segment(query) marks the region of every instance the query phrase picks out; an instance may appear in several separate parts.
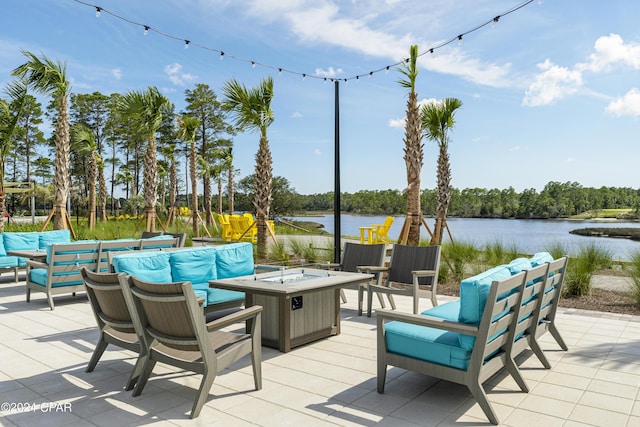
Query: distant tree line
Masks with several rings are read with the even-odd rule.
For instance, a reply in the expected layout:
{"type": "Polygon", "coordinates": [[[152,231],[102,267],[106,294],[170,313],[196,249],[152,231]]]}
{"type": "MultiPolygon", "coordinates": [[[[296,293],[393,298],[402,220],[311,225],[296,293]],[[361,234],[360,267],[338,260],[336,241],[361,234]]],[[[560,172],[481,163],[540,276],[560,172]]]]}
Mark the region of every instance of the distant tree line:
{"type": "MultiPolygon", "coordinates": [[[[578,182],[552,182],[547,184],[542,191],[538,192],[534,189],[527,189],[519,193],[511,187],[504,189],[469,188],[461,190],[453,188],[449,215],[459,217],[542,219],[568,217],[590,211],[595,214],[604,209],[633,209],[632,217],[639,217],[640,207],[640,189],[611,187],[590,188],[581,186],[578,182]]],[[[406,197],[398,190],[364,190],[353,193],[341,193],[341,211],[356,214],[387,215],[402,214],[406,208],[406,197]]],[[[274,183],[274,215],[281,215],[307,211],[333,211],[333,192],[299,196],[289,185],[286,179],[280,178],[278,188],[278,199],[287,200],[286,205],[278,203],[276,196],[276,187],[274,183]]],[[[436,204],[436,189],[426,189],[421,191],[421,203],[423,214],[427,216],[435,216],[436,204]]]]}

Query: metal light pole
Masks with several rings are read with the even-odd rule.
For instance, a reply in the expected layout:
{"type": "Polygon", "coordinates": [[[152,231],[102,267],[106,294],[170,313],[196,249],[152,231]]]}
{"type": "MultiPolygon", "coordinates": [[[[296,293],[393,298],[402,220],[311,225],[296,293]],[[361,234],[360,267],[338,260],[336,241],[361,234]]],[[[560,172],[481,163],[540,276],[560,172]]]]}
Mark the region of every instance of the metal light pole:
{"type": "Polygon", "coordinates": [[[341,241],[340,198],[340,136],[339,127],[340,123],[339,118],[339,81],[335,79],[334,84],[335,89],[334,96],[335,107],[334,124],[334,263],[340,263],[341,241]]]}

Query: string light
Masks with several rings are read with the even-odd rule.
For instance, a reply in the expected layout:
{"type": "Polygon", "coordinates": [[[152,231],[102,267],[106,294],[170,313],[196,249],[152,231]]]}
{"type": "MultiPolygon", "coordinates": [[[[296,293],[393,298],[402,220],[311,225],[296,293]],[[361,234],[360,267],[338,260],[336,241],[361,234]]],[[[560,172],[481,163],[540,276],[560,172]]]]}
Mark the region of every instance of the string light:
{"type": "MultiPolygon", "coordinates": [[[[266,68],[278,71],[280,76],[283,71],[295,75],[302,76],[303,80],[308,76],[314,79],[322,79],[325,81],[329,80],[333,82],[343,81],[347,84],[349,80],[359,80],[360,75],[356,75],[342,79],[321,77],[323,76],[298,72],[280,67],[275,67],[223,52],[224,51],[202,45],[158,30],[154,28],[154,32],[168,38],[184,42],[185,49],[188,49],[190,45],[219,54],[219,59],[223,60],[226,55],[237,61],[249,63],[255,68],[256,65],[266,68]]],[[[463,37],[480,29],[490,24],[494,26],[497,24],[500,18],[515,12],[535,1],[536,0],[524,0],[523,2],[500,14],[454,37],[429,48],[417,55],[420,57],[428,53],[433,57],[436,50],[443,48],[456,41],[461,45],[463,37]]],[[[77,3],[96,9],[96,17],[100,17],[102,12],[133,25],[144,28],[144,35],[147,35],[152,27],[140,23],[119,15],[96,5],[87,2],[83,0],[73,0],[77,3]]],[[[367,72],[370,77],[380,72],[388,73],[391,67],[396,67],[404,63],[408,64],[410,60],[408,57],[398,62],[367,72]]],[[[538,4],[542,4],[544,0],[538,0],[538,4]]]]}

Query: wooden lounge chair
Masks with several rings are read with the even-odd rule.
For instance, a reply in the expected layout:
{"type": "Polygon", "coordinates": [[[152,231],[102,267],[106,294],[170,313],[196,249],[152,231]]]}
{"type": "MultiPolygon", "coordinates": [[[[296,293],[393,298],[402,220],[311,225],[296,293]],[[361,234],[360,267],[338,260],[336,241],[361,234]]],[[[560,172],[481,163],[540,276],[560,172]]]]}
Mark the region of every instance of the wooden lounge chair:
{"type": "Polygon", "coordinates": [[[190,415],[192,419],[198,416],[216,376],[221,371],[247,354],[251,353],[255,389],[260,390],[262,386],[261,363],[261,306],[253,306],[205,324],[205,318],[197,301],[190,282],[172,283],[152,283],[141,281],[132,276],[120,274],[119,278],[141,345],[141,357],[145,359],[142,371],[132,396],[138,396],[143,390],[157,361],[201,374],[203,378],[190,415]],[[246,322],[248,333],[236,333],[221,331],[226,327],[239,322],[246,322]]]}
{"type": "Polygon", "coordinates": [[[498,424],[498,419],[483,388],[483,383],[505,367],[523,392],[528,392],[528,387],[513,359],[512,351],[526,282],[526,274],[522,272],[502,280],[491,283],[480,321],[477,326],[452,319],[446,319],[424,315],[409,314],[386,310],[377,310],[377,391],[383,394],[385,385],[387,366],[391,365],[467,386],[491,423],[498,424]]]}
{"type": "Polygon", "coordinates": [[[419,308],[419,297],[425,297],[430,298],[433,306],[437,306],[436,292],[440,257],[440,246],[411,246],[394,244],[388,267],[373,266],[360,268],[363,273],[379,274],[377,284],[368,284],[368,316],[371,317],[372,292],[383,293],[388,295],[392,308],[396,308],[392,294],[413,296],[413,312],[417,315],[419,308]],[[400,287],[394,287],[393,284],[400,284],[400,287]],[[431,289],[424,289],[425,285],[431,289]],[[382,272],[386,273],[383,278],[382,272]]]}
{"type": "Polygon", "coordinates": [[[394,221],[394,216],[387,216],[383,224],[372,224],[371,239],[373,243],[381,243],[388,244],[390,243],[388,235],[390,228],[394,221]]]}
{"type": "MultiPolygon", "coordinates": [[[[92,372],[109,344],[114,345],[140,354],[140,344],[130,314],[128,310],[117,274],[113,273],[94,273],[83,267],[81,273],[91,307],[99,329],[99,337],[98,342],[85,371],[92,372]]],[[[125,390],[132,390],[139,376],[143,363],[143,358],[138,357],[134,367],[125,385],[125,390]]]]}
{"type": "MultiPolygon", "coordinates": [[[[327,266],[332,269],[349,272],[360,272],[362,266],[366,266],[366,268],[373,266],[380,267],[383,265],[386,253],[386,244],[359,244],[350,242],[346,242],[343,249],[342,258],[340,263],[318,264],[318,267],[322,267],[327,266]]],[[[358,292],[358,315],[362,315],[363,295],[368,286],[367,284],[362,284],[357,286],[358,292]]],[[[385,307],[384,301],[381,295],[377,293],[381,306],[385,307]]],[[[341,297],[343,302],[346,302],[346,297],[341,288],[341,297]]]]}
{"type": "Polygon", "coordinates": [[[535,333],[536,340],[541,336],[548,331],[564,351],[568,351],[568,347],[562,338],[556,326],[555,322],[559,299],[562,292],[562,287],[568,262],[568,257],[563,257],[550,263],[549,270],[549,277],[547,281],[539,308],[535,315],[538,320],[535,333]]]}

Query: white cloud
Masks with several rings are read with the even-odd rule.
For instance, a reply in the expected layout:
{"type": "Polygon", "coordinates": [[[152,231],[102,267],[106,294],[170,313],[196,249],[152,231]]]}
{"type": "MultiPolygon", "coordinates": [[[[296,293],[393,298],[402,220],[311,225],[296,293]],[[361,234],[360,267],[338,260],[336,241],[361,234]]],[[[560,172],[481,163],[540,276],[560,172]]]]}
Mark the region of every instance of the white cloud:
{"type": "Polygon", "coordinates": [[[526,92],[522,104],[528,106],[537,106],[553,104],[556,100],[564,98],[577,92],[583,85],[582,72],[555,65],[548,59],[543,63],[538,64],[538,68],[544,72],[536,76],[535,81],[531,84],[526,92]]]}
{"type": "Polygon", "coordinates": [[[322,156],[323,152],[319,149],[315,149],[313,153],[316,156],[322,156]]]}
{"type": "Polygon", "coordinates": [[[301,118],[303,117],[302,113],[295,111],[297,112],[295,112],[289,117],[294,118],[301,118]]]}
{"type": "MultiPolygon", "coordinates": [[[[393,61],[398,61],[408,56],[408,46],[415,44],[421,46],[436,45],[442,41],[421,40],[409,32],[405,26],[399,26],[401,33],[395,34],[390,29],[395,26],[390,21],[403,18],[392,12],[400,6],[394,4],[400,0],[386,0],[386,19],[381,19],[381,12],[366,13],[367,8],[350,7],[350,3],[291,0],[279,2],[266,2],[254,0],[248,12],[262,19],[272,21],[283,21],[284,28],[288,28],[303,44],[326,44],[339,47],[376,58],[382,58],[393,61]]],[[[513,79],[506,78],[511,69],[511,64],[497,64],[489,63],[470,57],[457,47],[438,50],[433,58],[420,57],[419,63],[423,69],[453,75],[478,84],[494,87],[502,87],[513,85],[513,79]]],[[[378,3],[377,8],[383,7],[378,3]]]]}
{"type": "Polygon", "coordinates": [[[608,36],[603,36],[597,39],[594,46],[595,52],[589,56],[589,62],[585,64],[578,64],[578,67],[586,69],[596,73],[611,71],[613,65],[619,64],[628,65],[635,69],[640,69],[640,44],[634,43],[625,44],[621,36],[616,34],[611,34],[608,36]]]}
{"type": "Polygon", "coordinates": [[[617,116],[640,116],[640,90],[633,88],[623,96],[616,99],[609,103],[605,109],[605,112],[617,116]]]}
{"type": "Polygon", "coordinates": [[[179,86],[183,86],[190,82],[196,81],[198,77],[192,74],[188,73],[181,73],[183,66],[178,63],[173,63],[165,66],[164,71],[168,76],[170,81],[175,85],[179,86]]]}
{"type": "Polygon", "coordinates": [[[510,148],[509,151],[512,152],[520,151],[521,150],[521,146],[517,145],[515,146],[510,148]]]}
{"type": "Polygon", "coordinates": [[[122,70],[118,68],[116,68],[111,70],[112,75],[118,80],[121,80],[122,76],[122,70]]]}
{"type": "MultiPolygon", "coordinates": [[[[579,62],[570,67],[563,67],[555,64],[549,59],[537,66],[543,71],[535,77],[525,94],[522,104],[529,106],[538,106],[552,104],[558,100],[565,98],[578,92],[585,93],[593,96],[602,97],[602,95],[583,87],[584,83],[583,76],[584,72],[601,73],[608,73],[613,71],[616,66],[629,66],[635,69],[640,69],[640,44],[634,43],[625,43],[619,35],[611,34],[607,36],[599,37],[594,44],[594,52],[589,55],[587,62],[579,62]]],[[[627,114],[636,115],[624,109],[624,105],[629,106],[629,102],[633,102],[633,96],[627,101],[617,100],[607,106],[607,111],[619,115],[627,114]],[[626,111],[625,113],[615,113],[616,108],[626,111]]]]}
{"type": "Polygon", "coordinates": [[[577,161],[578,160],[574,157],[568,157],[565,161],[565,163],[573,163],[577,161]]]}
{"type": "Polygon", "coordinates": [[[399,118],[395,119],[390,119],[388,123],[390,128],[397,128],[404,129],[405,125],[405,118],[399,118]]]}
{"type": "Polygon", "coordinates": [[[324,77],[333,78],[337,76],[338,75],[343,73],[343,70],[340,68],[334,69],[333,67],[329,67],[326,71],[320,68],[316,68],[315,73],[317,76],[324,77]]]}

